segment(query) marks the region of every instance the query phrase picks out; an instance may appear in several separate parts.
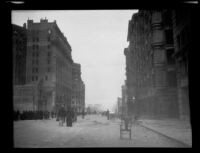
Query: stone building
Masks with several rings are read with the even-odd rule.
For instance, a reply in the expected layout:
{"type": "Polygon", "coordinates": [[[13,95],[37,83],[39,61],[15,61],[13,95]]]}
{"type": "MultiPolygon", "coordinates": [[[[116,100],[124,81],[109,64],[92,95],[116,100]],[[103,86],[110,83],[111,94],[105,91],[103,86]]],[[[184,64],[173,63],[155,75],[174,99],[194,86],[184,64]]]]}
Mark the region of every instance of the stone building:
{"type": "Polygon", "coordinates": [[[26,84],[35,84],[41,81],[40,94],[38,105],[38,110],[52,110],[58,108],[62,104],[67,105],[71,103],[72,91],[72,69],[73,61],[71,55],[71,48],[66,38],[57,26],[56,21],[49,23],[47,19],[41,19],[39,23],[35,22],[34,23],[32,19],[27,21],[27,54],[26,58],[27,62],[26,67],[26,84]]]}
{"type": "Polygon", "coordinates": [[[123,113],[122,110],[123,106],[122,108],[122,98],[120,97],[117,98],[117,103],[116,112],[115,113],[120,117],[122,114],[123,113]]]}
{"type": "Polygon", "coordinates": [[[179,116],[179,112],[177,94],[177,88],[176,67],[175,60],[173,57],[174,51],[173,28],[172,22],[171,18],[172,12],[171,10],[156,10],[150,11],[144,10],[140,10],[138,13],[133,15],[131,20],[129,21],[128,34],[129,47],[125,49],[124,53],[126,57],[126,69],[127,83],[128,103],[130,104],[133,98],[135,99],[134,104],[134,113],[140,116],[157,117],[169,117],[176,118],[179,116]]]}
{"type": "Polygon", "coordinates": [[[73,64],[72,75],[73,81],[73,85],[72,89],[73,89],[72,105],[77,108],[77,112],[80,113],[85,109],[85,85],[83,81],[82,82],[81,73],[81,65],[77,63],[75,63],[73,64]]]}
{"type": "Polygon", "coordinates": [[[81,65],[73,62],[71,54],[71,47],[66,38],[60,30],[55,21],[50,23],[46,18],[39,21],[41,22],[34,22],[28,19],[27,24],[27,28],[25,23],[23,28],[19,26],[13,25],[13,81],[14,89],[13,93],[14,109],[23,111],[24,110],[41,110],[56,111],[63,104],[67,107],[71,106],[73,99],[71,98],[75,98],[77,110],[81,113],[85,106],[85,85],[81,78],[81,65]]]}
{"type": "Polygon", "coordinates": [[[27,40],[27,36],[26,32],[27,32],[25,25],[22,27],[13,24],[12,27],[12,44],[13,62],[13,85],[21,85],[26,83],[26,50],[27,40]]]}
{"type": "Polygon", "coordinates": [[[189,82],[188,73],[189,53],[193,53],[194,44],[192,43],[196,42],[194,40],[196,37],[193,38],[196,32],[194,27],[195,21],[197,19],[194,19],[195,15],[195,8],[193,9],[185,7],[183,7],[172,11],[172,17],[173,29],[174,46],[175,50],[174,57],[176,61],[177,73],[177,77],[178,97],[179,108],[180,118],[183,119],[189,119],[190,117],[190,110],[189,91],[189,82]]]}
{"type": "Polygon", "coordinates": [[[39,95],[37,87],[37,85],[31,84],[25,84],[23,85],[14,85],[13,90],[14,91],[13,94],[13,98],[14,104],[13,102],[14,110],[17,111],[17,110],[21,112],[23,111],[32,110],[37,110],[37,104],[39,95]]]}
{"type": "Polygon", "coordinates": [[[120,104],[118,104],[118,108],[121,109],[121,114],[126,115],[128,107],[127,109],[127,97],[128,99],[127,94],[127,89],[126,85],[122,85],[121,88],[122,96],[120,104]]]}

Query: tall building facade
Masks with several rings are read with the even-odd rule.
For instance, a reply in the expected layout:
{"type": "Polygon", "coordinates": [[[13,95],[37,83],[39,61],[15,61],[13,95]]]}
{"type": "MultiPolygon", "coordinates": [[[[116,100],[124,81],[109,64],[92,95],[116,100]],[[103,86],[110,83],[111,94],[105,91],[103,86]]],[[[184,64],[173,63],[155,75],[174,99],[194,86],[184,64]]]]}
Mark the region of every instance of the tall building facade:
{"type": "MultiPolygon", "coordinates": [[[[153,10],[149,11],[145,10],[141,10],[137,13],[133,15],[131,20],[129,21],[128,34],[128,38],[129,44],[128,48],[125,48],[124,53],[126,57],[126,72],[127,82],[126,80],[128,99],[128,105],[133,104],[134,106],[132,110],[134,113],[140,116],[163,117],[168,117],[177,118],[182,116],[181,112],[187,112],[187,110],[183,111],[183,107],[187,104],[182,104],[181,100],[187,101],[188,97],[182,97],[188,94],[187,81],[184,81],[186,88],[180,85],[181,80],[187,80],[188,72],[184,71],[184,76],[180,77],[180,72],[181,68],[180,63],[180,56],[184,59],[188,57],[187,54],[178,56],[176,53],[180,51],[177,48],[177,44],[179,43],[179,39],[180,27],[176,26],[175,23],[176,18],[175,15],[176,10],[153,10]]],[[[187,61],[182,67],[187,70],[187,61]]],[[[186,18],[184,21],[188,23],[186,18]]]]}
{"type": "Polygon", "coordinates": [[[71,103],[72,91],[72,69],[73,61],[71,55],[71,48],[66,38],[57,26],[56,21],[50,22],[46,19],[41,19],[39,23],[34,23],[33,20],[28,20],[27,25],[27,63],[26,67],[27,73],[26,72],[27,83],[33,84],[39,82],[40,82],[41,86],[41,95],[39,99],[38,106],[38,110],[52,110],[58,108],[62,104],[68,105],[71,103]]]}
{"type": "Polygon", "coordinates": [[[27,31],[25,25],[23,26],[25,27],[21,27],[17,25],[12,25],[12,41],[13,61],[13,84],[16,85],[22,85],[26,83],[26,54],[27,36],[27,31]]]}
{"type": "Polygon", "coordinates": [[[77,107],[77,112],[80,113],[85,109],[85,85],[83,81],[82,82],[81,73],[81,65],[77,63],[73,63],[72,75],[73,77],[73,88],[72,86],[73,92],[73,105],[76,109],[77,107]]]}
{"type": "Polygon", "coordinates": [[[188,119],[190,116],[190,111],[189,90],[189,79],[188,75],[189,69],[188,70],[189,60],[189,56],[193,51],[194,44],[193,46],[194,41],[193,40],[197,37],[193,38],[192,36],[194,36],[196,32],[194,28],[194,24],[196,24],[194,20],[195,13],[195,7],[194,10],[190,8],[184,7],[185,8],[180,8],[172,11],[172,20],[173,26],[174,46],[175,50],[174,57],[176,61],[177,73],[177,80],[178,94],[178,98],[180,117],[182,119],[188,119]]]}
{"type": "Polygon", "coordinates": [[[14,109],[27,110],[46,110],[50,111],[57,110],[62,103],[67,107],[71,105],[72,95],[72,77],[73,61],[71,55],[71,48],[66,38],[57,26],[56,21],[50,22],[46,19],[41,19],[38,23],[31,20],[27,20],[27,28],[25,23],[23,28],[18,26],[13,25],[13,71],[14,99],[14,109]]]}

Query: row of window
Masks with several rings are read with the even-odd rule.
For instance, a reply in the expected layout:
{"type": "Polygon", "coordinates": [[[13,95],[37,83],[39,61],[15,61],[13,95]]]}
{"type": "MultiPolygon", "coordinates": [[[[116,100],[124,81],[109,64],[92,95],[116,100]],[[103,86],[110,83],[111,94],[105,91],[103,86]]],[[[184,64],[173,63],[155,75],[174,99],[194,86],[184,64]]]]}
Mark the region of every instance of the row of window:
{"type": "Polygon", "coordinates": [[[35,38],[34,36],[32,39],[33,42],[39,42],[39,38],[37,37],[35,38]]]}
{"type": "Polygon", "coordinates": [[[37,81],[38,80],[38,76],[32,76],[32,81],[37,81]]]}
{"type": "MultiPolygon", "coordinates": [[[[38,73],[38,68],[37,67],[33,67],[32,69],[32,73],[38,73]]],[[[49,66],[47,69],[47,72],[50,72],[51,70],[51,68],[49,66]]]]}
{"type": "MultiPolygon", "coordinates": [[[[38,76],[32,76],[32,81],[38,81],[38,76]]],[[[45,76],[45,80],[47,81],[48,80],[48,76],[45,76]]]]}
{"type": "Polygon", "coordinates": [[[32,56],[35,57],[39,57],[39,52],[32,52],[32,56]]]}
{"type": "Polygon", "coordinates": [[[34,68],[36,67],[32,68],[32,73],[38,73],[38,68],[34,68]]]}
{"type": "MultiPolygon", "coordinates": [[[[39,49],[39,45],[33,45],[32,48],[34,51],[35,49],[38,50],[39,49]]],[[[50,45],[47,45],[47,48],[50,49],[50,45]]]]}
{"type": "Polygon", "coordinates": [[[39,45],[33,45],[32,48],[33,50],[38,49],[39,49],[39,45]]]}
{"type": "Polygon", "coordinates": [[[38,59],[34,60],[33,58],[32,62],[33,66],[34,64],[39,65],[39,63],[38,59]]]}

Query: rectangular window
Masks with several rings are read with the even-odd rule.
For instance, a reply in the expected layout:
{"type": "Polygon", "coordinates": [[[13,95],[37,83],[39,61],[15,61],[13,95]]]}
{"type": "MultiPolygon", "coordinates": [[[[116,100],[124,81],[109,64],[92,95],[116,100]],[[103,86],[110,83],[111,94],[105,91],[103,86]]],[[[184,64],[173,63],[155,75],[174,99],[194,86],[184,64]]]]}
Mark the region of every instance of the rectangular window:
{"type": "Polygon", "coordinates": [[[35,45],[33,45],[32,47],[33,51],[35,49],[35,45]]]}
{"type": "Polygon", "coordinates": [[[38,57],[39,56],[39,52],[36,52],[36,56],[38,57]]]}
{"type": "Polygon", "coordinates": [[[35,68],[32,68],[32,73],[36,72],[35,71],[35,68]]]}
{"type": "Polygon", "coordinates": [[[32,76],[32,81],[34,81],[34,76],[32,76]]]}
{"type": "Polygon", "coordinates": [[[181,42],[180,35],[177,36],[177,41],[178,49],[182,48],[181,47],[181,42]]]}
{"type": "Polygon", "coordinates": [[[168,74],[168,83],[169,87],[176,87],[177,84],[176,73],[175,71],[169,71],[168,74]]]}
{"type": "Polygon", "coordinates": [[[48,80],[48,76],[45,76],[45,80],[48,80]]]}
{"type": "Polygon", "coordinates": [[[50,72],[50,68],[48,66],[47,71],[50,72]]]}
{"type": "Polygon", "coordinates": [[[167,60],[168,64],[173,64],[171,65],[175,64],[175,58],[173,58],[174,50],[175,49],[168,49],[170,50],[166,50],[167,54],[167,60]]]}
{"type": "Polygon", "coordinates": [[[50,45],[48,45],[47,48],[50,49],[50,45]]]}
{"type": "Polygon", "coordinates": [[[36,82],[38,80],[38,76],[36,76],[36,82]]]}
{"type": "Polygon", "coordinates": [[[166,33],[166,43],[169,44],[173,44],[173,33],[172,29],[168,29],[170,30],[166,30],[165,35],[166,33]]]}

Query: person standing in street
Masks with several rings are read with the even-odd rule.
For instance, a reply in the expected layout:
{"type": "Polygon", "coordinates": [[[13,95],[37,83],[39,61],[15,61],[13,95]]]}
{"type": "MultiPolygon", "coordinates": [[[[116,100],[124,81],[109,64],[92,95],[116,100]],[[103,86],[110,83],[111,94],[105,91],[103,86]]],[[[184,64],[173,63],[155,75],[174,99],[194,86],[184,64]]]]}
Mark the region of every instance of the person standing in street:
{"type": "Polygon", "coordinates": [[[82,119],[84,119],[85,113],[84,108],[82,111],[82,119]]]}
{"type": "Polygon", "coordinates": [[[66,126],[71,127],[72,127],[72,112],[71,107],[68,107],[67,109],[66,118],[66,122],[67,122],[66,126]]]}
{"type": "Polygon", "coordinates": [[[64,107],[64,106],[63,104],[59,110],[58,114],[59,118],[59,125],[63,126],[63,124],[65,121],[65,117],[66,113],[64,107]]]}
{"type": "Polygon", "coordinates": [[[109,120],[109,114],[110,116],[109,111],[109,110],[107,110],[107,120],[109,120]]]}

